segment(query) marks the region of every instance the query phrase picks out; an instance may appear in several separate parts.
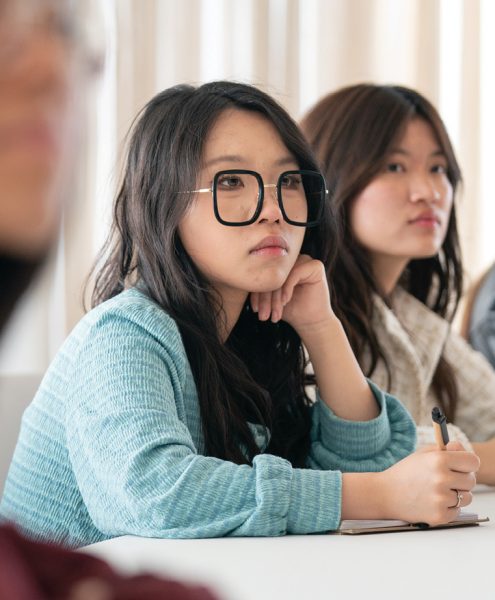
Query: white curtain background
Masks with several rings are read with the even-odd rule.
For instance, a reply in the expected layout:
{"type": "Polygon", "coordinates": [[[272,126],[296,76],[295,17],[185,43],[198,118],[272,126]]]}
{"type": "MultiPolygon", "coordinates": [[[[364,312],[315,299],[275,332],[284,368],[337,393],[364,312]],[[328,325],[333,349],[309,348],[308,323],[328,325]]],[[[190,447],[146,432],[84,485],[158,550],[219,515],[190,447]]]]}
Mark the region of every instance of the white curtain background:
{"type": "Polygon", "coordinates": [[[25,298],[12,321],[0,349],[0,374],[43,372],[71,329],[82,315],[82,285],[106,233],[119,172],[118,161],[122,142],[135,114],[156,91],[183,82],[199,83],[224,77],[255,84],[273,94],[297,120],[322,95],[344,85],[359,82],[398,83],[419,89],[439,108],[453,141],[464,173],[464,185],[459,201],[460,226],[468,279],[476,277],[495,257],[495,247],[492,230],[495,224],[495,203],[492,198],[493,144],[495,137],[495,79],[492,65],[495,54],[495,2],[491,0],[96,0],[93,26],[104,37],[107,64],[100,80],[89,92],[77,178],[69,196],[63,229],[53,260],[25,298]]]}

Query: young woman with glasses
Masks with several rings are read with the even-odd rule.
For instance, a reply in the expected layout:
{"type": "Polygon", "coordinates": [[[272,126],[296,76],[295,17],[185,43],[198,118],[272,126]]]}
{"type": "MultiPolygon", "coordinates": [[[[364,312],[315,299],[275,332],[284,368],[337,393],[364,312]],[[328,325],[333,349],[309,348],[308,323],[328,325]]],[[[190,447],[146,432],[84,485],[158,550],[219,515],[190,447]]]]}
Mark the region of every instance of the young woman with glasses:
{"type": "Polygon", "coordinates": [[[474,449],[481,459],[478,481],[495,485],[495,372],[481,354],[475,352],[450,328],[462,291],[462,265],[456,219],[455,195],[461,179],[461,174],[448,134],[436,109],[418,92],[404,87],[361,84],[344,88],[322,98],[303,120],[302,128],[316,153],[328,183],[334,192],[332,203],[343,234],[335,263],[330,266],[329,278],[335,288],[333,307],[342,323],[365,374],[404,403],[420,427],[420,441],[432,442],[431,412],[433,405],[441,406],[449,421],[459,427],[450,426],[451,437],[474,449]]]}
{"type": "Polygon", "coordinates": [[[415,425],[400,403],[365,380],[332,307],[323,264],[331,259],[336,237],[324,183],[305,140],[286,112],[263,92],[246,85],[218,81],[195,88],[184,84],[160,93],[148,103],[134,126],[122,183],[114,208],[113,230],[96,283],[93,308],[73,332],[54,361],[24,419],[0,511],[31,535],[78,546],[125,534],[160,537],[264,536],[336,530],[341,518],[395,518],[436,523],[456,518],[460,506],[469,504],[478,460],[472,453],[461,451],[411,453],[415,443],[415,425]],[[318,391],[311,404],[305,389],[314,379],[307,376],[304,346],[311,360],[318,391]]]}

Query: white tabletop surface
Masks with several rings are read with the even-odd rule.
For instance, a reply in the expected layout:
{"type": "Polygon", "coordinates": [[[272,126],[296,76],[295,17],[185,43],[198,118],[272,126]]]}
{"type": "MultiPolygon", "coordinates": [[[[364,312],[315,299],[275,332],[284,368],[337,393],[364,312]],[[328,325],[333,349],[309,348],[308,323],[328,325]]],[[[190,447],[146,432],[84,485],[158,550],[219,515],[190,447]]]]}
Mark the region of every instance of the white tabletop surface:
{"type": "Polygon", "coordinates": [[[419,598],[441,600],[495,599],[495,489],[480,486],[469,509],[492,520],[476,527],[353,536],[324,535],[288,536],[276,538],[231,538],[188,540],[150,539],[128,536],[117,538],[87,547],[84,551],[106,559],[115,567],[126,573],[145,571],[208,585],[223,600],[265,600],[376,599],[406,599],[419,598]]]}

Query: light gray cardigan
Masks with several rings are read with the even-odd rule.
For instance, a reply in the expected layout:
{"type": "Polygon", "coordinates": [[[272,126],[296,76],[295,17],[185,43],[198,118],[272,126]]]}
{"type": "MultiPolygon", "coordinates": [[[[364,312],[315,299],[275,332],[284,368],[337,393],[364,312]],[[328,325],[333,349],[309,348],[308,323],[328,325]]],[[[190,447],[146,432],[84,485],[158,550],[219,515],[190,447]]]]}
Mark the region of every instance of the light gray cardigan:
{"type": "MultiPolygon", "coordinates": [[[[451,329],[450,324],[400,287],[393,292],[390,308],[377,294],[374,299],[373,327],[386,356],[393,377],[391,386],[382,360],[370,377],[378,386],[400,399],[412,414],[417,424],[428,428],[428,432],[419,429],[418,438],[419,444],[434,442],[431,427],[431,408],[439,403],[431,385],[433,375],[442,354],[454,370],[459,392],[459,399],[455,424],[461,429],[451,428],[451,437],[466,444],[466,437],[473,442],[485,441],[495,436],[495,372],[482,354],[473,350],[465,340],[451,329]]],[[[361,361],[364,371],[369,364],[369,355],[361,361]]]]}

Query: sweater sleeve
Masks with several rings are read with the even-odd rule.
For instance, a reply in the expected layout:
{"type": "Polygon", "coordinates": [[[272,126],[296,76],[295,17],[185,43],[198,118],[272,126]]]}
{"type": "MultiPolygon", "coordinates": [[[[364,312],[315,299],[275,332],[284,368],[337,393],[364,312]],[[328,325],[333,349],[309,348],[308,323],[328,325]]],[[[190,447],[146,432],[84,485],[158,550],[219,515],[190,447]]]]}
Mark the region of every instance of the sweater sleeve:
{"type": "Polygon", "coordinates": [[[489,361],[493,368],[495,368],[495,263],[484,276],[480,286],[476,293],[475,298],[470,317],[470,323],[469,340],[472,346],[483,354],[489,361]]]}
{"type": "Polygon", "coordinates": [[[338,471],[293,469],[289,462],[273,455],[261,454],[254,459],[252,466],[236,464],[200,454],[193,440],[189,422],[195,411],[185,411],[181,396],[185,381],[185,355],[178,359],[178,341],[172,339],[168,345],[141,325],[115,313],[96,323],[80,344],[67,394],[66,439],[73,471],[86,508],[96,527],[105,535],[114,536],[129,534],[150,537],[189,538],[227,536],[272,536],[287,533],[308,533],[336,529],[340,521],[341,476],[338,471]]]}
{"type": "Polygon", "coordinates": [[[368,382],[380,409],[379,415],[374,419],[367,421],[351,421],[338,418],[319,397],[313,408],[312,443],[309,464],[313,469],[339,469],[346,472],[378,472],[386,469],[414,451],[416,444],[416,428],[412,418],[404,406],[393,396],[384,392],[369,380],[368,382]]]}
{"type": "Polygon", "coordinates": [[[484,355],[495,370],[495,299],[493,305],[483,318],[476,323],[471,329],[469,333],[470,341],[473,347],[484,355]]]}

